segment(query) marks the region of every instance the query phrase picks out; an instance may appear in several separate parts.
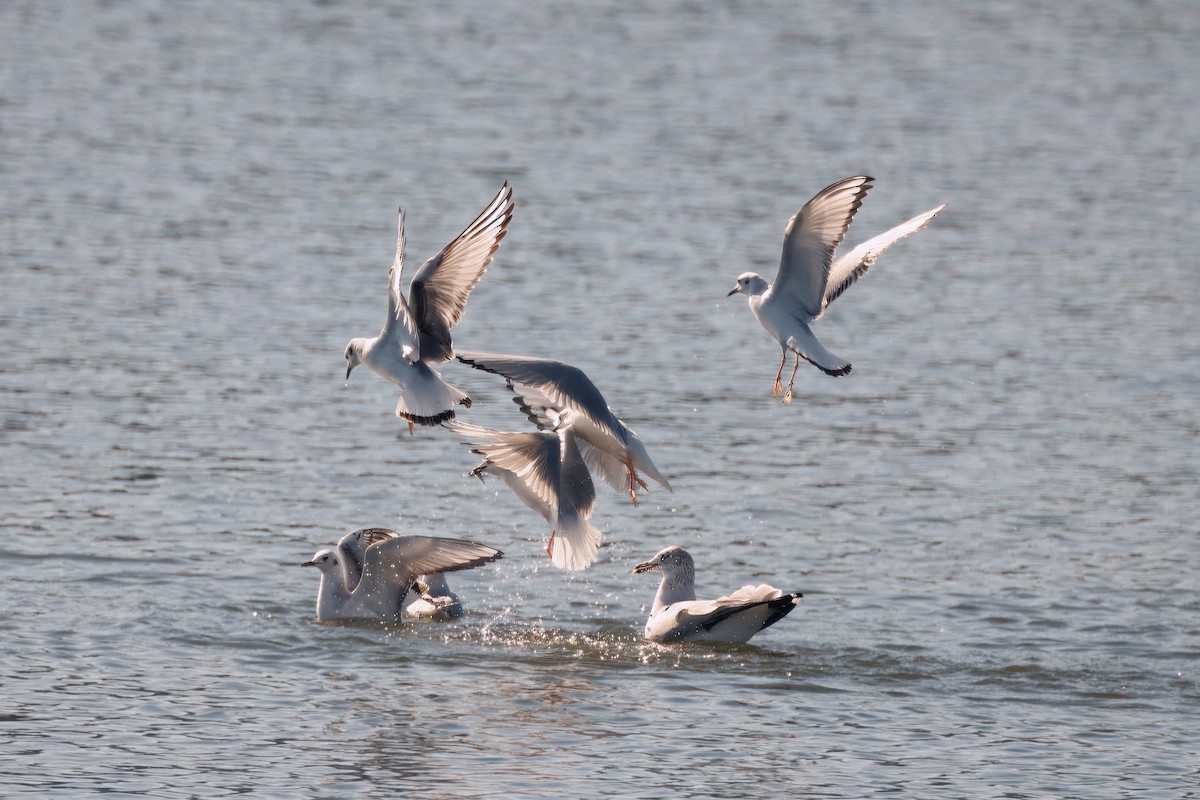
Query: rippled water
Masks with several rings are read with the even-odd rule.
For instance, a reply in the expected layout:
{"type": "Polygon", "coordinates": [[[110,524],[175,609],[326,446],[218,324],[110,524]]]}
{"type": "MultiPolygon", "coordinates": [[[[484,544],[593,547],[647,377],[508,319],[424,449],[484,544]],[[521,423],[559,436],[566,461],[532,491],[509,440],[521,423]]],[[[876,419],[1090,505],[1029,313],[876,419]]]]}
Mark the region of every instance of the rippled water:
{"type": "MultiPolygon", "coordinates": [[[[0,795],[204,797],[751,797],[1176,797],[1197,795],[1200,616],[1197,441],[1200,163],[1194,48],[1200,20],[1188,3],[935,6],[777,3],[612,5],[316,3],[172,4],[135,0],[70,6],[28,1],[0,4],[0,326],[7,344],[1,363],[0,795]],[[404,432],[390,386],[367,372],[343,382],[343,344],[379,328],[397,203],[407,207],[410,260],[428,257],[476,214],[505,177],[516,186],[516,219],[455,338],[460,347],[555,355],[587,369],[677,487],[635,507],[606,491],[594,519],[607,536],[598,565],[579,575],[557,572],[543,555],[544,526],[502,488],[466,477],[475,458],[442,431],[404,432]],[[854,243],[941,201],[951,205],[926,231],[900,244],[819,323],[820,338],[856,366],[846,380],[802,370],[793,407],[769,398],[777,350],[729,287],[743,269],[772,273],[784,220],[824,184],[864,170],[878,179],[847,240],[854,243]],[[315,576],[294,566],[350,528],[375,525],[494,542],[507,558],[454,581],[471,610],[463,622],[388,628],[314,622],[315,576]],[[655,582],[628,569],[670,542],[692,550],[705,594],[760,580],[806,593],[799,609],[749,646],[661,648],[639,638],[655,582]]],[[[510,428],[520,422],[499,382],[452,364],[444,372],[478,398],[469,419],[510,428]]]]}

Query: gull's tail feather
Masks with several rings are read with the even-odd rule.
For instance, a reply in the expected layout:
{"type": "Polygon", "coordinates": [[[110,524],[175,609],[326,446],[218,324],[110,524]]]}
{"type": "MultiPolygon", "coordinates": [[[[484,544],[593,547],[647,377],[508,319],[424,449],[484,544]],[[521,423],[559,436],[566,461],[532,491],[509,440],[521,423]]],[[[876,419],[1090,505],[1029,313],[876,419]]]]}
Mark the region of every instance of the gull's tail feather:
{"type": "Polygon", "coordinates": [[[603,534],[587,520],[581,517],[568,518],[564,517],[559,519],[559,524],[554,534],[551,547],[551,558],[556,567],[569,571],[580,571],[590,566],[597,560],[599,545],[603,534]]]}
{"type": "Polygon", "coordinates": [[[432,426],[451,420],[455,417],[455,407],[460,404],[470,408],[471,402],[470,396],[443,380],[439,374],[424,364],[415,364],[411,379],[405,382],[395,410],[396,415],[411,423],[432,426]]]}
{"type": "Polygon", "coordinates": [[[806,325],[800,324],[797,333],[787,339],[787,347],[830,376],[839,377],[849,374],[852,368],[850,363],[828,351],[812,333],[806,325]]]}

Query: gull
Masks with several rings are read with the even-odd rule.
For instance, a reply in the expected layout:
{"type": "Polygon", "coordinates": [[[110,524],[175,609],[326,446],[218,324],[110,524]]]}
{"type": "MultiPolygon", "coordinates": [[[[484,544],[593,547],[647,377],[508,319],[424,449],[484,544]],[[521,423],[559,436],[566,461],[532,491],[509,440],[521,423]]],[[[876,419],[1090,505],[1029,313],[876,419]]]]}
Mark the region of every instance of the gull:
{"type": "MultiPolygon", "coordinates": [[[[402,601],[402,617],[406,619],[443,619],[460,617],[464,613],[460,599],[449,587],[445,576],[439,572],[428,575],[419,576],[412,586],[405,589],[405,595],[402,601]]],[[[344,535],[336,546],[337,561],[340,567],[344,587],[350,591],[354,590],[361,577],[366,550],[372,544],[400,536],[395,531],[384,528],[363,528],[344,535]]]]}
{"type": "Polygon", "coordinates": [[[338,619],[369,619],[393,622],[401,620],[405,597],[419,575],[468,569],[499,559],[503,554],[498,549],[479,543],[456,539],[412,535],[406,536],[398,535],[384,538],[366,546],[361,568],[361,577],[353,588],[347,585],[338,554],[335,550],[322,549],[300,566],[316,566],[322,575],[316,606],[318,619],[322,621],[338,619]]]}
{"type": "Polygon", "coordinates": [[[572,365],[553,359],[459,351],[458,360],[478,369],[500,375],[506,379],[508,387],[516,396],[514,400],[533,423],[543,430],[553,429],[556,423],[553,414],[570,413],[571,425],[587,468],[616,490],[628,492],[633,504],[637,505],[636,487],[649,488],[637,473],[639,469],[671,492],[670,484],[653,463],[636,433],[615,416],[598,389],[583,371],[572,365]]]}
{"type": "Polygon", "coordinates": [[[696,600],[694,585],[694,563],[692,557],[680,547],[671,546],[662,550],[650,560],[634,567],[632,572],[661,571],[662,577],[644,632],[646,639],[662,643],[702,642],[744,643],[756,634],[789,614],[803,595],[799,593],[784,593],[770,585],[744,586],[729,596],[709,601],[696,600]]]}
{"type": "Polygon", "coordinates": [[[469,294],[480,281],[507,230],[514,206],[508,181],[478,217],[436,255],[425,262],[412,279],[407,300],[401,292],[405,236],[403,208],[399,212],[395,258],[389,271],[388,311],[382,331],[374,338],[356,337],[349,342],[344,353],[347,380],[355,366],[362,363],[401,388],[395,414],[408,422],[411,434],[414,424],[431,425],[453,418],[455,405],[471,406],[469,395],[445,382],[432,367],[453,358],[451,330],[462,318],[469,294]]]}
{"type": "Polygon", "coordinates": [[[501,432],[457,421],[446,425],[452,432],[470,439],[468,443],[485,460],[470,473],[483,480],[485,474],[492,474],[501,479],[524,504],[542,516],[552,526],[547,552],[556,566],[569,571],[584,570],[596,561],[602,533],[589,522],[596,500],[594,485],[583,457],[569,411],[557,412],[552,410],[547,412],[554,418],[554,429],[531,432],[501,432]]]}
{"type": "Polygon", "coordinates": [[[443,620],[461,618],[465,614],[460,598],[450,589],[445,575],[441,573],[432,573],[419,579],[405,600],[402,615],[404,619],[422,619],[443,620]]]}
{"type": "Polygon", "coordinates": [[[830,303],[866,273],[880,255],[897,241],[924,228],[947,204],[930,209],[863,243],[834,262],[833,256],[874,179],[867,176],[855,176],[835,182],[821,191],[790,218],[785,228],[782,258],[774,283],[769,283],[756,272],[742,273],[728,296],[738,293],[748,294],[750,308],[761,324],[781,344],[782,356],[771,396],[776,397],[782,388],[782,373],[789,351],[796,354],[795,365],[783,399],[786,404],[791,402],[794,381],[801,357],[831,376],[843,376],[851,372],[851,364],[827,350],[810,331],[809,323],[819,320],[830,303]]]}

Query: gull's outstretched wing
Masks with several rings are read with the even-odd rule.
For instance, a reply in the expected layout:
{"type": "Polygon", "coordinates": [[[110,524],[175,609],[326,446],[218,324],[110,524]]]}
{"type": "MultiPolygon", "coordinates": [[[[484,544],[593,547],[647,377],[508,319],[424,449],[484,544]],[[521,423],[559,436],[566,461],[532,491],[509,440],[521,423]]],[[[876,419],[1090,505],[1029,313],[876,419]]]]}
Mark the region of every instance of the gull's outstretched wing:
{"type": "Polygon", "coordinates": [[[785,228],[781,262],[775,281],[763,303],[781,303],[814,319],[823,309],[833,253],[843,238],[854,215],[861,205],[873,179],[867,176],[855,176],[835,182],[821,191],[790,218],[785,228]]]}
{"type": "Polygon", "coordinates": [[[627,428],[611,411],[599,390],[583,371],[572,365],[552,359],[473,352],[459,352],[459,361],[481,370],[500,375],[508,381],[510,388],[519,398],[523,409],[537,425],[544,426],[542,415],[535,410],[550,405],[557,409],[568,409],[575,415],[583,417],[617,441],[623,444],[627,441],[627,428]]]}
{"type": "Polygon", "coordinates": [[[352,591],[357,586],[362,573],[366,549],[373,544],[399,535],[393,530],[381,528],[364,528],[348,533],[339,540],[336,549],[341,561],[344,580],[347,590],[352,591]]]}
{"type": "Polygon", "coordinates": [[[441,363],[453,357],[450,329],[460,321],[469,295],[481,279],[507,229],[514,207],[510,185],[506,180],[501,189],[480,215],[439,253],[424,264],[414,277],[409,289],[410,305],[421,340],[421,358],[428,364],[441,363]]]}
{"type": "Polygon", "coordinates": [[[401,284],[405,243],[405,223],[404,212],[402,208],[398,212],[398,221],[396,247],[393,263],[389,271],[388,304],[388,312],[380,339],[394,342],[400,349],[405,360],[411,364],[421,359],[419,336],[413,314],[401,290],[401,284]]]}
{"type": "Polygon", "coordinates": [[[506,482],[522,502],[554,524],[560,501],[559,495],[562,464],[559,435],[549,431],[523,432],[500,432],[457,421],[446,426],[453,432],[469,438],[472,451],[484,457],[484,463],[480,469],[495,474],[506,482]],[[519,485],[513,483],[508,476],[516,480],[519,485]]]}
{"type": "Polygon", "coordinates": [[[910,219],[862,243],[836,260],[830,268],[827,288],[822,311],[867,272],[881,254],[897,241],[925,228],[929,223],[947,204],[943,204],[910,219]]]}
{"type": "Polygon", "coordinates": [[[457,539],[412,535],[386,539],[367,548],[362,577],[351,598],[360,606],[375,611],[379,619],[400,618],[402,600],[418,575],[470,569],[498,559],[503,555],[500,550],[480,543],[457,539]]]}

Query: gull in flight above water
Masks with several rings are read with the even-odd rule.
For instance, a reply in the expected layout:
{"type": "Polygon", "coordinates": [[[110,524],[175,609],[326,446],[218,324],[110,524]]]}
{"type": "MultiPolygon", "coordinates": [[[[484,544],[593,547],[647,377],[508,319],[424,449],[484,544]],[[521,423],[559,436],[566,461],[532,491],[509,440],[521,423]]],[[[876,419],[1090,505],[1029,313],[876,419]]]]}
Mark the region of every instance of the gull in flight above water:
{"type": "Polygon", "coordinates": [[[515,394],[514,401],[539,429],[553,431],[566,414],[584,460],[591,472],[618,491],[626,491],[637,506],[637,487],[647,489],[647,484],[637,474],[638,469],[671,492],[671,486],[654,464],[636,433],[612,412],[599,390],[582,370],[569,364],[552,359],[459,351],[458,360],[473,367],[505,377],[510,390],[515,394]]]}
{"type": "Polygon", "coordinates": [[[832,376],[843,376],[851,372],[851,364],[827,350],[810,331],[809,324],[820,319],[829,304],[867,272],[881,254],[897,241],[924,228],[947,204],[942,204],[864,242],[835,261],[834,254],[874,179],[867,176],[855,176],[835,182],[821,191],[790,218],[785,228],[781,263],[773,284],[754,272],[742,273],[728,296],[738,293],[748,294],[750,308],[761,324],[781,345],[782,354],[772,393],[776,397],[782,388],[782,374],[789,351],[796,354],[795,366],[783,397],[785,404],[792,401],[794,379],[802,358],[832,376]]]}
{"type": "MultiPolygon", "coordinates": [[[[406,589],[402,605],[402,619],[434,619],[443,620],[461,617],[464,613],[460,598],[450,589],[446,577],[440,573],[419,576],[412,586],[406,589]]],[[[383,528],[362,528],[347,534],[336,545],[336,555],[344,587],[352,592],[361,578],[366,551],[370,545],[400,536],[395,531],[383,528]]]]}
{"type": "Polygon", "coordinates": [[[355,366],[362,363],[401,388],[395,414],[408,422],[411,434],[414,424],[433,425],[453,418],[456,404],[471,405],[467,394],[445,382],[432,367],[453,358],[451,330],[461,319],[470,293],[480,281],[507,230],[514,207],[511,189],[507,181],[481,214],[435,256],[424,263],[412,279],[407,300],[401,290],[405,239],[404,210],[399,211],[395,256],[388,278],[388,311],[382,331],[375,338],[356,337],[349,342],[344,353],[347,380],[355,366]]]}
{"type": "Polygon", "coordinates": [[[569,571],[584,570],[596,561],[602,533],[589,522],[596,500],[594,485],[580,449],[568,411],[559,412],[547,411],[555,420],[554,429],[531,432],[500,432],[457,421],[447,424],[451,431],[468,439],[473,452],[483,456],[484,461],[470,473],[483,480],[485,473],[499,477],[524,504],[542,516],[552,526],[547,552],[556,566],[569,571]]]}
{"type": "MultiPolygon", "coordinates": [[[[498,549],[479,543],[462,540],[424,536],[373,536],[377,540],[365,546],[359,580],[351,587],[338,552],[326,549],[317,552],[311,560],[300,565],[317,567],[321,575],[316,607],[318,620],[366,619],[394,622],[402,619],[406,597],[419,576],[474,568],[498,559],[504,555],[498,549]]],[[[365,529],[392,533],[385,529],[365,529]]]]}
{"type": "Polygon", "coordinates": [[[770,585],[744,586],[729,596],[709,601],[696,600],[694,585],[694,561],[683,548],[672,546],[662,550],[651,559],[634,567],[633,573],[661,571],[662,577],[644,632],[646,639],[660,643],[703,642],[744,643],[756,634],[789,614],[803,595],[799,593],[784,593],[770,585]]]}

